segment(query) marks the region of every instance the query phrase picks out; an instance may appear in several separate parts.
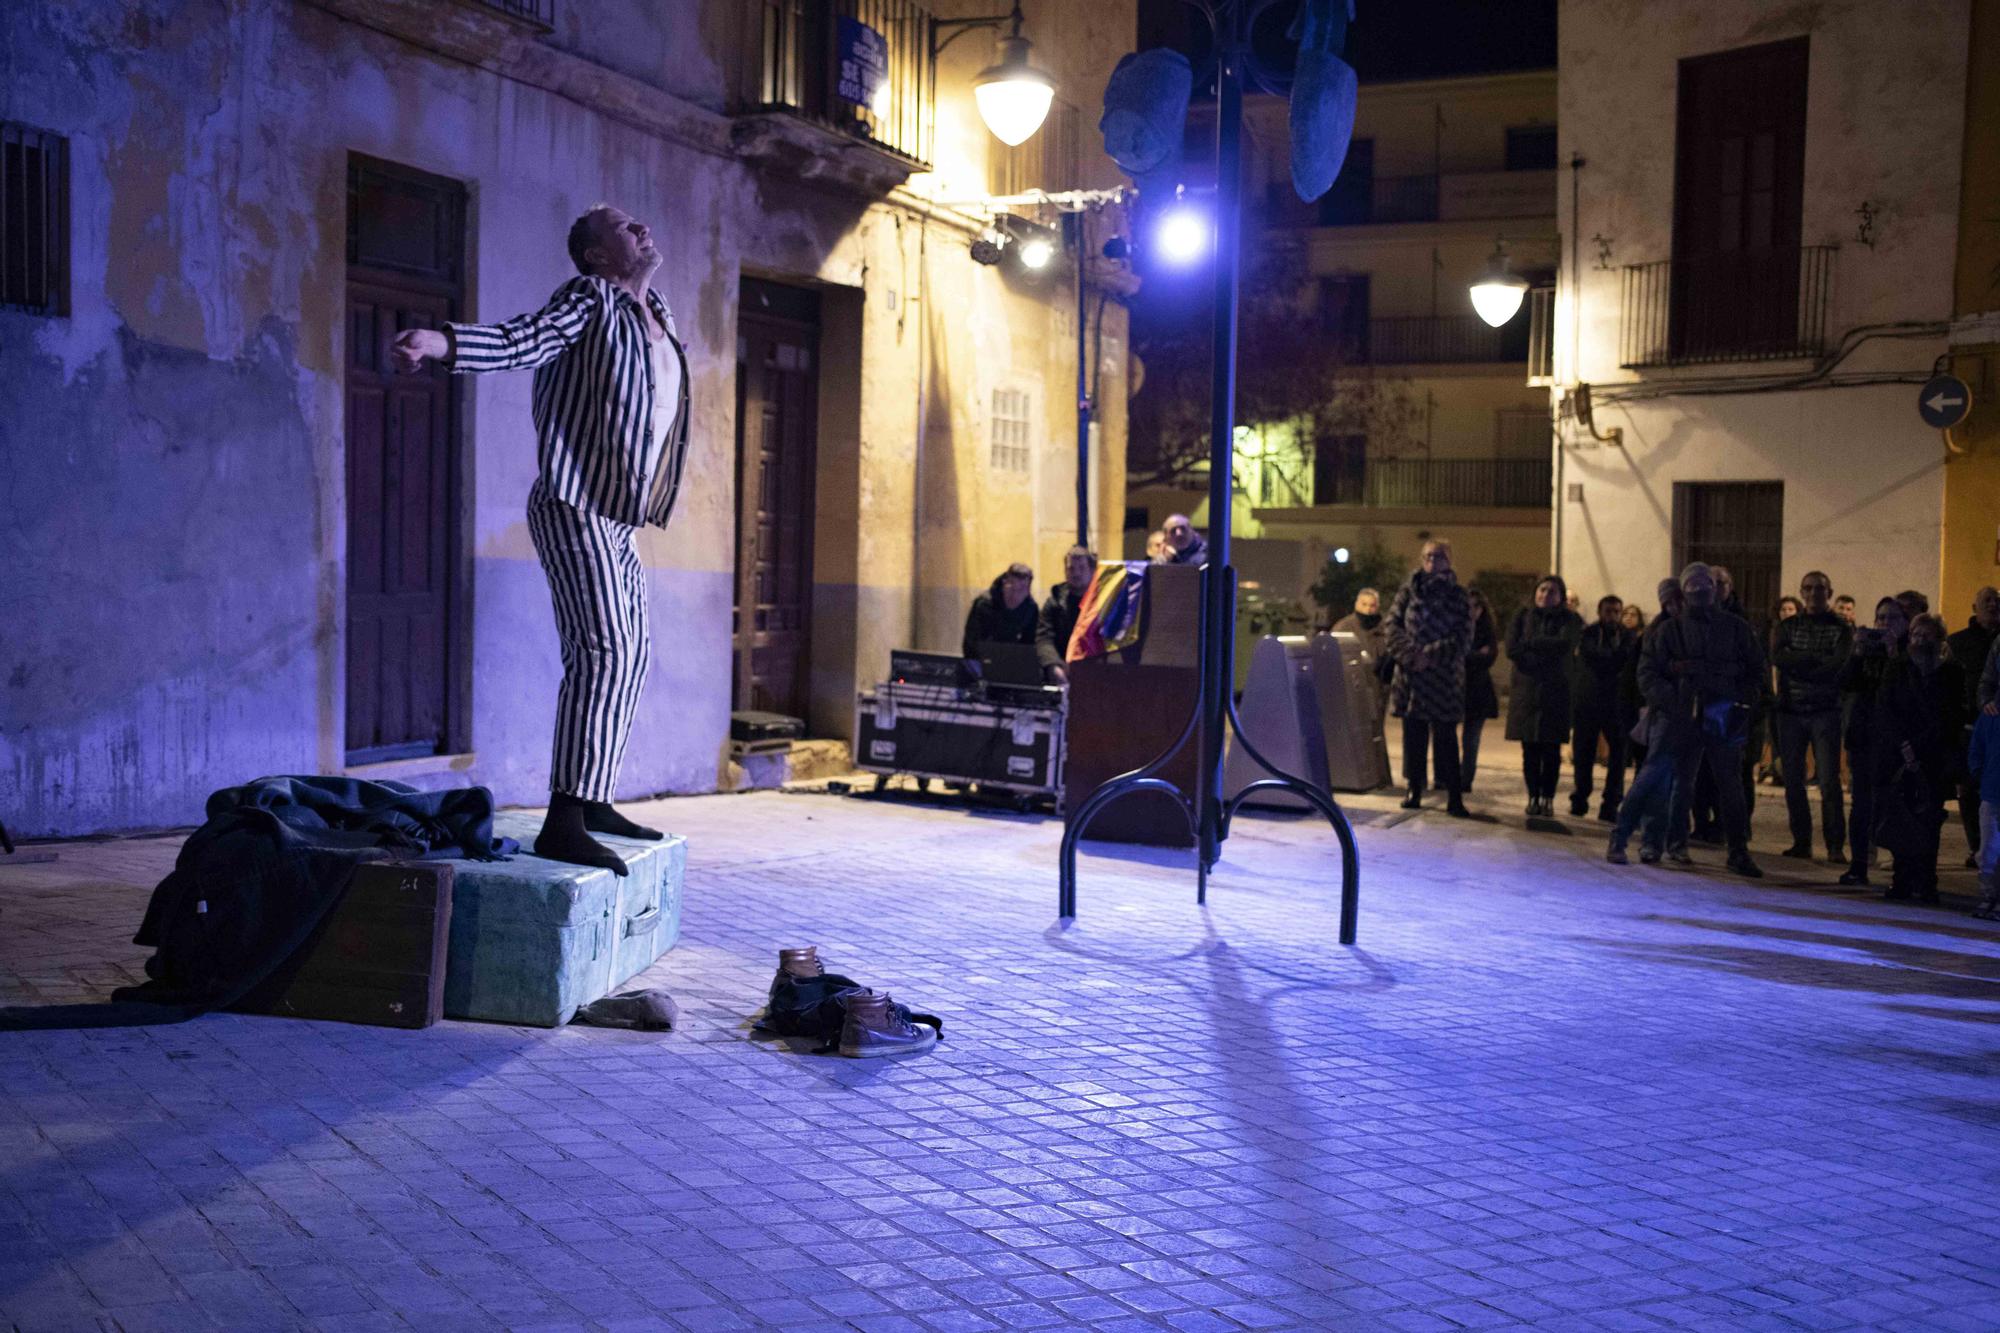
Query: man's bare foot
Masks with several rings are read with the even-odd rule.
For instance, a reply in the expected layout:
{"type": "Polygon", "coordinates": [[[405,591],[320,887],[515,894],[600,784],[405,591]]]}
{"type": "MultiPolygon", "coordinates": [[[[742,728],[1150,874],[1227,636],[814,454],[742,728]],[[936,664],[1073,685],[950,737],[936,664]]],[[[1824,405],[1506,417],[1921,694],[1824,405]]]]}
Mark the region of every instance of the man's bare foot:
{"type": "Polygon", "coordinates": [[[619,812],[609,802],[594,801],[583,803],[583,823],[587,831],[646,840],[659,840],[663,838],[662,832],[636,823],[619,812]]]}
{"type": "Polygon", "coordinates": [[[534,845],[534,853],[549,860],[608,869],[620,876],[628,876],[628,868],[621,858],[591,837],[585,823],[585,803],[559,794],[553,794],[550,809],[534,845]]]}

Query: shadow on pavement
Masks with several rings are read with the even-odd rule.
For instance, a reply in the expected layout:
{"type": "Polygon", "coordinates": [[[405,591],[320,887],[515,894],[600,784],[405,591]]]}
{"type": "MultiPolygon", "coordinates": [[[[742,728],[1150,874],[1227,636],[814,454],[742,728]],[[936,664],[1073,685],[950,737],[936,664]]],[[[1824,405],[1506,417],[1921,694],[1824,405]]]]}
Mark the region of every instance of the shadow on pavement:
{"type": "Polygon", "coordinates": [[[1718,932],[1863,951],[1899,966],[1942,972],[2000,983],[2000,956],[1920,946],[1870,936],[1829,933],[1747,923],[1650,914],[1642,919],[1718,932]]]}
{"type": "Polygon", "coordinates": [[[1596,944],[1635,960],[1665,963],[1788,984],[1884,995],[1913,995],[1976,1000],[2000,1000],[2000,979],[1924,970],[1906,966],[1869,962],[1850,962],[1788,952],[1714,944],[1656,945],[1604,937],[1574,937],[1580,942],[1596,944]]]}

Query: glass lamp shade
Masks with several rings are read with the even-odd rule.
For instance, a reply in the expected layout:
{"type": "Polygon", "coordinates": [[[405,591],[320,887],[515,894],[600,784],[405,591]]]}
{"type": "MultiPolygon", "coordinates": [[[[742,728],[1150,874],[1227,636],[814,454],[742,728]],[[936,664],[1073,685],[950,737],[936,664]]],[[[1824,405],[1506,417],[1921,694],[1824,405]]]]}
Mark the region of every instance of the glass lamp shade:
{"type": "Polygon", "coordinates": [[[1018,145],[1036,133],[1044,121],[1052,103],[1054,88],[1051,78],[1030,65],[1028,59],[1030,44],[1025,38],[1009,37],[1000,40],[1001,53],[999,61],[980,73],[974,81],[975,103],[983,121],[994,135],[1009,146],[1018,145]]]}
{"type": "Polygon", "coordinates": [[[1501,273],[1487,275],[1470,288],[1471,300],[1478,315],[1490,326],[1498,328],[1509,322],[1519,310],[1529,286],[1525,280],[1515,275],[1501,273]]]}

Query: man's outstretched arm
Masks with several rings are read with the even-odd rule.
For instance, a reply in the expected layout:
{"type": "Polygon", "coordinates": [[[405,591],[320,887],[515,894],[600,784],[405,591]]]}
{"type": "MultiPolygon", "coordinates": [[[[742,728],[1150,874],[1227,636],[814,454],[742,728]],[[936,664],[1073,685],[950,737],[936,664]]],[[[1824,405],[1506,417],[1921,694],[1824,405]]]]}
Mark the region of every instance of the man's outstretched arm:
{"type": "Polygon", "coordinates": [[[407,373],[419,369],[426,359],[446,363],[454,372],[473,373],[533,368],[550,360],[579,338],[605,299],[603,279],[578,277],[563,285],[542,310],[490,325],[451,322],[442,330],[411,329],[399,334],[390,346],[394,368],[407,373]]]}

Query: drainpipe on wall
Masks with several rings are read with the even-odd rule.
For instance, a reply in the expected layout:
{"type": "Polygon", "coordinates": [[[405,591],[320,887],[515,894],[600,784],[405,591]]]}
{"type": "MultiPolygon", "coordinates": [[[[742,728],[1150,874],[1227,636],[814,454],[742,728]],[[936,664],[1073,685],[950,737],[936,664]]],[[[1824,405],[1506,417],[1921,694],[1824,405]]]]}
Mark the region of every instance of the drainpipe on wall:
{"type": "MultiPolygon", "coordinates": [[[[1570,260],[1567,274],[1571,297],[1572,355],[1567,378],[1571,394],[1579,379],[1580,355],[1581,291],[1578,243],[1580,189],[1580,172],[1586,161],[1580,154],[1573,154],[1569,164],[1572,174],[1571,223],[1569,231],[1570,260]]],[[[1552,404],[1552,490],[1551,571],[1563,577],[1563,549],[1565,498],[1565,451],[1561,421],[1552,404]]]]}

